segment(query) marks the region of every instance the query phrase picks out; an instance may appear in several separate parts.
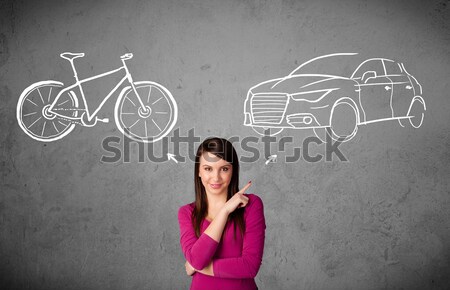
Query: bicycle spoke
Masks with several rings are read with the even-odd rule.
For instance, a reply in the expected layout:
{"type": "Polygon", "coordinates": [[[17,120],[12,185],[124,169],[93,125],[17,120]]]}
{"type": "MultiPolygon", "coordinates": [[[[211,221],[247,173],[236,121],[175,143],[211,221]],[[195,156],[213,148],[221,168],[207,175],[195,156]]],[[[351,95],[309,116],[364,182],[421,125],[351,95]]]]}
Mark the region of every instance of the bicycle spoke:
{"type": "Polygon", "coordinates": [[[31,127],[43,117],[39,117],[36,121],[34,121],[31,125],[27,127],[29,129],[31,127]]]}
{"type": "Polygon", "coordinates": [[[124,115],[133,115],[136,113],[132,112],[128,112],[130,113],[121,113],[124,115]]]}
{"type": "Polygon", "coordinates": [[[69,125],[67,124],[65,124],[58,120],[58,122],[62,125],[66,127],[69,125]]]}
{"type": "Polygon", "coordinates": [[[130,129],[141,120],[139,119],[129,127],[130,129]]]}
{"type": "Polygon", "coordinates": [[[45,104],[44,99],[43,101],[43,97],[41,93],[39,87],[37,90],[40,96],[42,103],[45,104]]]}
{"type": "Polygon", "coordinates": [[[70,100],[67,100],[62,103],[56,105],[58,106],[61,106],[69,101],[70,100]]]}
{"type": "Polygon", "coordinates": [[[54,122],[52,122],[52,123],[54,127],[58,134],[60,132],[57,128],[54,122]]]}
{"type": "Polygon", "coordinates": [[[32,113],[25,114],[24,117],[27,116],[28,116],[38,113],[36,112],[30,112],[32,113]]]}
{"type": "Polygon", "coordinates": [[[26,100],[30,102],[34,105],[37,106],[38,106],[38,105],[34,103],[34,102],[29,99],[26,100]]]}
{"type": "Polygon", "coordinates": [[[44,132],[45,128],[47,122],[45,120],[42,131],[41,136],[44,136],[44,132]]]}
{"type": "Polygon", "coordinates": [[[130,101],[133,105],[134,106],[136,107],[135,103],[129,98],[127,97],[129,96],[125,97],[126,99],[130,101]]]}
{"type": "Polygon", "coordinates": [[[50,102],[51,92],[52,92],[52,88],[51,86],[49,91],[48,98],[48,102],[50,102]]]}
{"type": "Polygon", "coordinates": [[[159,130],[162,131],[162,130],[156,123],[152,117],[152,121],[159,130]]]}
{"type": "Polygon", "coordinates": [[[168,114],[168,112],[154,112],[157,114],[168,114]]]}
{"type": "Polygon", "coordinates": [[[150,101],[150,97],[152,89],[152,86],[149,86],[149,91],[147,101],[148,104],[150,101]]]}
{"type": "Polygon", "coordinates": [[[161,97],[154,102],[151,104],[153,105],[158,102],[158,101],[162,99],[162,97],[161,97]]]}

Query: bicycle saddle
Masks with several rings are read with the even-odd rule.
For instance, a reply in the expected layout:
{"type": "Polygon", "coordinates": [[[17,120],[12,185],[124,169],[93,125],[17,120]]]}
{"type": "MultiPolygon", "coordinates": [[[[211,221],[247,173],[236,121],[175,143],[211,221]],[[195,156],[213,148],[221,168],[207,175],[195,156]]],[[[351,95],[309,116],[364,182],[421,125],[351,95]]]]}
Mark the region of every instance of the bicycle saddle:
{"type": "Polygon", "coordinates": [[[133,56],[133,54],[131,53],[127,53],[123,55],[120,57],[122,60],[127,60],[132,58],[133,56]]]}
{"type": "Polygon", "coordinates": [[[77,53],[65,52],[59,55],[61,56],[61,57],[70,61],[70,60],[81,57],[83,57],[86,55],[83,53],[77,53]]]}

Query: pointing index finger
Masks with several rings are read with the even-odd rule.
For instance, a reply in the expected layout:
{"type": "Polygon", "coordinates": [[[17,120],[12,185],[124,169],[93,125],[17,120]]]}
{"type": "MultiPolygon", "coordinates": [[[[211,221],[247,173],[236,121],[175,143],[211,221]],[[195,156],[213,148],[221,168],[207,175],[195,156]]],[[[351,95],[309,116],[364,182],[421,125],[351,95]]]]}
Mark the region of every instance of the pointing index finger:
{"type": "Polygon", "coordinates": [[[246,185],[238,192],[242,193],[246,193],[245,192],[252,184],[252,183],[250,180],[247,184],[248,185],[246,185]]]}

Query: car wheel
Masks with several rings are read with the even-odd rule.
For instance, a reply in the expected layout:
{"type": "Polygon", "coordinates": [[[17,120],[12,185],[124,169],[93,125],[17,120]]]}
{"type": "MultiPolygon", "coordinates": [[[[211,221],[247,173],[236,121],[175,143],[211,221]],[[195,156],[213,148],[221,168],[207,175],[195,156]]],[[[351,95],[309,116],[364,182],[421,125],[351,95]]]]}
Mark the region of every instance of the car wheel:
{"type": "Polygon", "coordinates": [[[412,102],[409,110],[407,116],[412,127],[417,128],[419,128],[422,124],[424,118],[424,114],[426,110],[425,102],[424,101],[421,97],[416,97],[418,98],[414,98],[412,102]]]}
{"type": "Polygon", "coordinates": [[[268,133],[269,133],[268,136],[274,136],[282,132],[284,128],[276,128],[262,127],[258,127],[252,126],[252,129],[257,133],[262,136],[268,135],[265,133],[268,129],[269,130],[268,133]]]}
{"type": "Polygon", "coordinates": [[[331,138],[326,136],[331,136],[330,127],[321,127],[319,128],[313,128],[315,135],[318,139],[319,139],[324,143],[325,143],[331,138]]]}
{"type": "Polygon", "coordinates": [[[342,101],[335,104],[331,112],[330,121],[330,125],[329,130],[326,130],[327,132],[333,140],[338,141],[345,142],[350,140],[356,135],[358,128],[358,117],[356,108],[353,105],[346,101],[342,101]]]}

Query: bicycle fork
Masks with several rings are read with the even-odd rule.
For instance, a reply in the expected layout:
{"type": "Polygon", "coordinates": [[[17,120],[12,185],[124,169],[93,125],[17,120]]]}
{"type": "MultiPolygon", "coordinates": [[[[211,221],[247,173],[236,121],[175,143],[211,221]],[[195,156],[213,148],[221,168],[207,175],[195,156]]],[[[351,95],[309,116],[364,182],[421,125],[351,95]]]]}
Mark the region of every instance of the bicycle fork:
{"type": "Polygon", "coordinates": [[[130,74],[127,66],[125,61],[130,59],[134,56],[133,55],[132,53],[126,53],[120,57],[123,64],[123,66],[125,70],[127,78],[128,78],[132,88],[139,102],[140,106],[140,108],[139,113],[143,115],[149,115],[151,112],[151,108],[147,106],[145,106],[140,96],[137,91],[133,80],[131,74],[130,74]]]}

